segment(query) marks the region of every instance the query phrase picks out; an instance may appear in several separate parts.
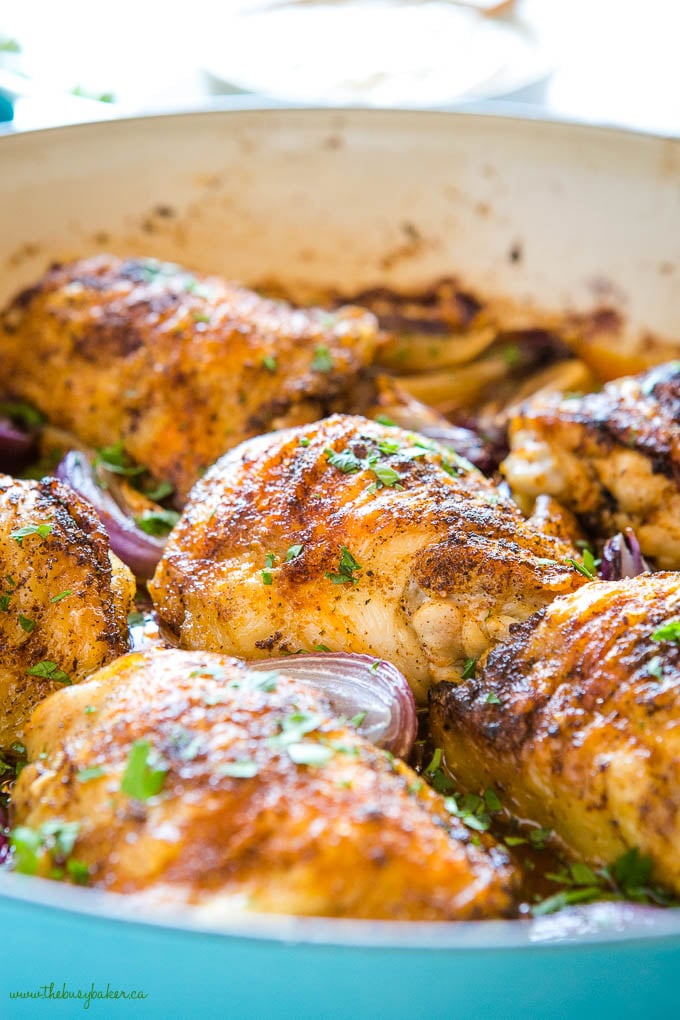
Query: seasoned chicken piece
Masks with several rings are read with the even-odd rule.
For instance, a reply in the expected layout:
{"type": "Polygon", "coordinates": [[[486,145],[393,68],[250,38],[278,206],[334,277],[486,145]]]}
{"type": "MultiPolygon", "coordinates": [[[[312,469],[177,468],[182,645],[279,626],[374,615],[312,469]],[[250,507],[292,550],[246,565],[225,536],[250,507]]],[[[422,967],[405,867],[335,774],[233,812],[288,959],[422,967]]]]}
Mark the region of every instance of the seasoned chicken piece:
{"type": "MultiPolygon", "coordinates": [[[[276,673],[249,672],[244,664],[220,655],[159,650],[129,655],[104,668],[86,684],[61,691],[34,712],[26,737],[30,763],[21,773],[13,797],[14,822],[55,841],[54,829],[76,836],[65,874],[107,890],[226,909],[237,904],[257,911],[393,919],[448,919],[495,916],[509,911],[515,875],[502,850],[488,838],[478,847],[471,844],[445,809],[444,802],[405,765],[380,751],[337,720],[321,693],[276,673]]],[[[45,851],[36,861],[39,873],[48,875],[59,860],[45,851]]],[[[26,832],[19,831],[14,840],[26,844],[26,832]]],[[[63,853],[63,838],[54,849],[63,853]]]]}
{"type": "Polygon", "coordinates": [[[55,426],[74,432],[84,444],[101,448],[122,441],[127,453],[156,477],[174,484],[179,505],[203,470],[244,438],[277,428],[316,420],[334,409],[353,409],[359,399],[364,370],[371,363],[378,341],[377,322],[371,313],[349,306],[330,313],[316,309],[298,310],[283,302],[268,300],[234,283],[189,273],[177,266],[149,259],[127,260],[104,256],[52,268],[37,285],[21,293],[5,312],[0,325],[0,361],[11,395],[35,404],[55,426]]]}
{"type": "Polygon", "coordinates": [[[554,496],[580,517],[585,529],[603,538],[632,526],[645,555],[655,559],[659,566],[672,569],[680,567],[680,362],[671,362],[639,376],[608,383],[602,392],[577,398],[550,397],[523,405],[513,420],[510,431],[511,452],[501,468],[518,497],[534,497],[543,492],[554,496]]]}
{"type": "Polygon", "coordinates": [[[74,492],[54,479],[22,482],[0,474],[0,747],[6,748],[22,738],[24,722],[37,702],[65,684],[75,683],[129,649],[127,618],[134,594],[134,580],[128,568],[109,552],[108,540],[93,509],[74,492]]]}
{"type": "Polygon", "coordinates": [[[252,658],[323,647],[370,654],[390,660],[406,674],[421,702],[436,679],[459,679],[467,661],[506,636],[511,623],[525,619],[560,593],[577,589],[584,579],[565,561],[576,554],[568,543],[534,530],[524,521],[516,506],[461,457],[423,437],[358,417],[336,416],[313,425],[255,439],[224,456],[195,487],[184,515],[171,536],[150,587],[160,617],[186,648],[204,647],[252,658]]]}
{"type": "Polygon", "coordinates": [[[507,807],[514,813],[554,830],[573,852],[593,865],[609,864],[634,847],[653,861],[655,879],[680,893],[680,573],[656,573],[612,583],[593,582],[555,602],[515,629],[507,642],[491,651],[478,677],[461,686],[440,684],[431,693],[431,718],[435,742],[444,749],[446,763],[461,784],[472,792],[494,783],[507,807]]]}

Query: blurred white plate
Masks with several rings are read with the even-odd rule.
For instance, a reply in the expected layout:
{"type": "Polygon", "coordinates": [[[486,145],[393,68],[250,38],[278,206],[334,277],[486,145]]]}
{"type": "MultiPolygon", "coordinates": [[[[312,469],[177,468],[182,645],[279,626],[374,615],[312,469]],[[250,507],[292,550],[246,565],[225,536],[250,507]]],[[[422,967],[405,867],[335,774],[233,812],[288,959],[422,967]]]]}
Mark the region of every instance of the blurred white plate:
{"type": "Polygon", "coordinates": [[[496,19],[443,2],[405,2],[397,0],[348,0],[344,2],[264,4],[235,13],[224,10],[212,18],[209,36],[204,40],[202,61],[212,92],[251,92],[284,101],[347,105],[422,107],[443,105],[464,97],[479,98],[511,94],[545,77],[549,69],[546,56],[523,21],[511,17],[496,19]]]}

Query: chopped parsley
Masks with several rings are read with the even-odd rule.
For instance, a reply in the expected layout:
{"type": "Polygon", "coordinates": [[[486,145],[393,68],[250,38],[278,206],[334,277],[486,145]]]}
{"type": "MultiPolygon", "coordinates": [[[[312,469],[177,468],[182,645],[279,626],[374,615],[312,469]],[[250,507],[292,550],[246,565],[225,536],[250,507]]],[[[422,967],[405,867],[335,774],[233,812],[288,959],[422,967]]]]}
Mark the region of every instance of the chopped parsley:
{"type": "Polygon", "coordinates": [[[251,691],[258,691],[268,693],[275,691],[277,687],[277,681],[280,675],[278,671],[257,671],[253,670],[239,678],[231,681],[228,686],[233,689],[241,689],[251,691]]]}
{"type": "Polygon", "coordinates": [[[501,700],[495,692],[491,691],[486,695],[485,702],[486,704],[495,705],[499,706],[503,704],[501,700]]]}
{"type": "Polygon", "coordinates": [[[129,627],[134,627],[143,625],[145,621],[144,613],[137,611],[133,611],[128,614],[127,621],[129,627]]]}
{"type": "Polygon", "coordinates": [[[265,555],[265,564],[268,569],[274,567],[277,558],[275,554],[270,552],[265,555]]]}
{"type": "Polygon", "coordinates": [[[17,401],[0,400],[0,415],[4,415],[16,423],[23,425],[28,428],[38,428],[44,423],[45,419],[41,412],[40,412],[31,405],[23,402],[17,401]]]}
{"type": "Polygon", "coordinates": [[[289,547],[286,554],[286,562],[290,562],[292,560],[296,558],[302,553],[304,546],[301,544],[297,544],[289,547]]]}
{"type": "Polygon", "coordinates": [[[329,647],[322,643],[318,643],[313,646],[314,651],[325,653],[329,653],[331,650],[329,647]]]}
{"type": "Polygon", "coordinates": [[[273,581],[273,577],[270,571],[262,569],[261,573],[261,577],[262,583],[266,586],[272,585],[273,581]]]}
{"type": "Polygon", "coordinates": [[[168,481],[163,480],[158,482],[149,482],[148,484],[140,486],[140,490],[149,500],[157,503],[173,494],[174,490],[174,485],[168,481]]]}
{"type": "Polygon", "coordinates": [[[37,830],[27,826],[17,826],[10,834],[10,844],[14,852],[14,870],[23,874],[36,875],[44,854],[48,854],[52,863],[63,863],[69,858],[73,850],[80,828],[80,823],[74,822],[51,821],[43,823],[37,830]]]}
{"type": "Polygon", "coordinates": [[[2,593],[0,596],[0,612],[9,612],[11,594],[7,593],[2,593]]]}
{"type": "Polygon", "coordinates": [[[337,452],[330,448],[326,448],[324,452],[326,456],[328,463],[342,472],[347,474],[357,472],[364,469],[364,462],[349,450],[344,450],[337,452]]]}
{"type": "Polygon", "coordinates": [[[447,794],[453,790],[453,784],[444,770],[442,763],[443,753],[441,748],[436,748],[429,764],[424,770],[424,774],[430,778],[430,782],[432,786],[438,793],[447,794]]]}
{"type": "Polygon", "coordinates": [[[167,767],[154,752],[149,740],[138,740],[133,743],[129,753],[126,768],[121,783],[121,791],[138,800],[146,800],[158,794],[163,788],[168,771],[167,767]]]}
{"type": "Polygon", "coordinates": [[[661,656],[654,656],[647,664],[647,674],[659,680],[663,680],[663,670],[661,656]]]}
{"type": "Polygon", "coordinates": [[[300,742],[304,736],[317,729],[324,722],[324,717],[317,713],[311,713],[303,711],[298,711],[290,714],[281,721],[281,731],[267,740],[268,745],[274,747],[286,747],[300,742]]]}
{"type": "Polygon", "coordinates": [[[27,674],[33,676],[68,685],[72,683],[71,679],[67,673],[60,669],[57,663],[50,660],[42,660],[28,669],[27,674]]]}
{"type": "Polygon", "coordinates": [[[361,711],[354,716],[348,721],[349,725],[356,728],[360,727],[366,718],[367,714],[367,711],[361,711]]]}
{"type": "Polygon", "coordinates": [[[76,775],[76,779],[80,784],[89,782],[104,775],[104,769],[100,766],[93,766],[88,768],[80,770],[76,775]]]}
{"type": "Polygon", "coordinates": [[[72,595],[73,593],[71,589],[67,589],[52,597],[50,601],[53,605],[72,595]]]}
{"type": "Polygon", "coordinates": [[[333,370],[333,362],[328,348],[324,345],[320,345],[315,348],[314,357],[311,366],[312,370],[316,372],[328,373],[333,370]]]}
{"type": "Polygon", "coordinates": [[[477,660],[476,658],[468,658],[465,664],[461,674],[462,679],[469,679],[474,678],[476,670],[477,660]]]}
{"type": "Polygon", "coordinates": [[[346,546],[341,546],[341,555],[337,573],[325,572],[324,576],[334,584],[341,584],[350,583],[353,585],[358,585],[358,579],[354,577],[354,573],[362,569],[361,565],[355,559],[346,546]]]}
{"type": "Polygon", "coordinates": [[[19,612],[18,619],[19,623],[22,629],[29,635],[36,627],[36,622],[20,613],[19,612]]]}
{"type": "Polygon", "coordinates": [[[252,778],[258,775],[258,765],[253,761],[249,759],[237,759],[236,761],[220,765],[217,771],[217,776],[224,776],[234,778],[252,778]]]}
{"type": "Polygon", "coordinates": [[[154,536],[164,536],[168,534],[179,520],[181,515],[176,511],[164,509],[154,510],[145,509],[141,515],[134,518],[136,524],[144,533],[154,536]]]}
{"type": "Polygon", "coordinates": [[[53,532],[53,525],[49,523],[41,523],[27,525],[11,532],[10,536],[21,546],[24,538],[35,535],[41,538],[45,538],[53,532]]]}
{"type": "Polygon", "coordinates": [[[675,620],[665,624],[658,628],[652,635],[652,640],[659,642],[663,641],[680,644],[680,620],[675,620]]]}
{"type": "Polygon", "coordinates": [[[100,467],[112,473],[130,477],[134,477],[143,474],[146,469],[142,466],[135,466],[132,460],[125,451],[123,441],[119,439],[117,443],[98,449],[93,465],[95,469],[100,467]]]}
{"type": "Polygon", "coordinates": [[[582,562],[572,558],[567,558],[565,562],[570,565],[589,580],[596,580],[596,563],[595,558],[592,552],[589,548],[584,548],[582,562]]]}
{"type": "Polygon", "coordinates": [[[262,360],[262,367],[266,369],[269,373],[276,374],[278,366],[277,359],[272,356],[265,356],[262,360]]]}
{"type": "Polygon", "coordinates": [[[330,761],[335,752],[333,748],[325,745],[309,741],[304,741],[291,744],[287,746],[288,755],[295,764],[316,767],[322,767],[330,761]]]}
{"type": "Polygon", "coordinates": [[[396,422],[388,416],[384,414],[380,414],[376,416],[375,421],[383,426],[394,427],[396,426],[396,422]]]}
{"type": "Polygon", "coordinates": [[[448,796],[445,800],[445,806],[448,811],[463,822],[467,827],[479,832],[487,831],[491,824],[491,814],[502,811],[502,805],[494,789],[489,787],[482,796],[471,794],[466,794],[460,797],[453,795],[448,796]]]}

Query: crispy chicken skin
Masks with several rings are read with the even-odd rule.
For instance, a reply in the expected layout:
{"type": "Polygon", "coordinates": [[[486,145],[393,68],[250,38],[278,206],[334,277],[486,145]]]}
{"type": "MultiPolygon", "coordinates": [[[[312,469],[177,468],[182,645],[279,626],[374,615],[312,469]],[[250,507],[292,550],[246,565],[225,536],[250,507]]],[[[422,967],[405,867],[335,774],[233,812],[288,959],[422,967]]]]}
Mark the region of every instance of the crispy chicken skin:
{"type": "Polygon", "coordinates": [[[504,499],[490,481],[452,452],[416,435],[353,416],[335,416],[316,424],[255,439],[224,456],[195,487],[182,519],[170,537],[150,587],[160,617],[186,648],[204,647],[252,659],[317,647],[367,653],[390,660],[404,672],[421,702],[435,679],[459,679],[466,661],[507,635],[510,624],[526,618],[557,595],[579,587],[584,579],[564,561],[575,554],[569,544],[529,527],[512,501],[504,499]]]}
{"type": "Polygon", "coordinates": [[[234,283],[190,273],[177,266],[150,259],[123,260],[110,256],[101,256],[51,268],[38,284],[17,296],[0,321],[0,361],[12,395],[35,404],[55,426],[74,432],[84,444],[100,448],[122,440],[129,455],[155,475],[174,484],[179,505],[203,470],[244,438],[277,428],[313,421],[335,409],[353,409],[365,367],[371,363],[378,340],[377,322],[371,313],[351,306],[330,313],[314,309],[297,310],[283,302],[268,300],[234,283]]]}
{"type": "Polygon", "coordinates": [[[665,623],[680,618],[680,573],[655,573],[613,583],[593,582],[558,600],[513,631],[509,641],[490,652],[479,675],[464,686],[438,685],[431,693],[431,718],[435,742],[444,749],[447,765],[465,788],[473,792],[493,783],[510,811],[554,830],[574,853],[594,865],[612,863],[621,853],[636,847],[653,861],[655,879],[680,893],[680,645],[677,640],[653,640],[665,623]]]}
{"type": "MultiPolygon", "coordinates": [[[[257,911],[350,917],[435,920],[497,916],[509,910],[515,874],[502,850],[489,838],[479,847],[472,845],[445,809],[443,801],[407,767],[338,722],[321,694],[280,674],[249,673],[244,664],[220,655],[169,650],[133,653],[100,670],[88,683],[64,690],[36,709],[26,734],[30,764],[20,774],[13,800],[14,823],[37,829],[47,821],[80,823],[72,856],[89,868],[91,885],[122,893],[138,893],[163,901],[188,902],[225,910],[238,904],[257,911]],[[153,768],[167,771],[161,791],[142,801],[120,789],[131,749],[136,741],[147,741],[156,757],[153,768]],[[300,743],[286,746],[276,741],[289,718],[313,720],[300,743]],[[324,765],[294,764],[299,746],[331,754],[324,765]],[[84,770],[102,770],[84,782],[84,770]],[[237,762],[246,775],[231,775],[237,762]]],[[[51,866],[44,859],[41,870],[48,875],[51,866]]]]}
{"type": "Polygon", "coordinates": [[[8,747],[22,737],[24,723],[36,703],[68,682],[77,682],[128,650],[127,614],[134,595],[134,581],[128,568],[109,552],[108,539],[91,507],[67,487],[53,479],[21,481],[0,474],[0,747],[8,747]],[[60,682],[26,672],[41,663],[50,670],[50,663],[63,675],[60,682]]]}
{"type": "Polygon", "coordinates": [[[661,568],[680,569],[680,362],[672,362],[638,376],[610,382],[601,392],[577,398],[549,397],[523,405],[510,425],[511,452],[501,468],[516,495],[532,498],[543,492],[554,496],[579,516],[586,529],[604,539],[628,527],[634,527],[644,555],[654,558],[661,568]]]}

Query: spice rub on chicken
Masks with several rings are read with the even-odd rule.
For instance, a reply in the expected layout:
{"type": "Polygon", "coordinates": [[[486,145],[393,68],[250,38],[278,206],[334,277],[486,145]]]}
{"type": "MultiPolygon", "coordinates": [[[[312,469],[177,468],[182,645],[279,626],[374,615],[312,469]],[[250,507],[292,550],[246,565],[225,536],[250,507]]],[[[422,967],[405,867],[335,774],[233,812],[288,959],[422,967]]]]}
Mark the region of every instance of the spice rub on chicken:
{"type": "Polygon", "coordinates": [[[62,686],[77,682],[129,649],[127,617],[134,593],[134,581],[128,568],[109,552],[108,539],[91,507],[66,486],[51,478],[38,482],[0,476],[0,747],[7,748],[22,738],[24,722],[37,702],[62,686]]]}
{"type": "Polygon", "coordinates": [[[378,341],[377,321],[371,313],[355,307],[342,307],[331,313],[317,309],[297,309],[218,278],[190,273],[178,266],[151,259],[129,259],[101,256],[52,267],[35,286],[18,295],[0,318],[0,358],[7,395],[31,402],[56,426],[71,431],[87,446],[104,447],[121,442],[127,454],[157,477],[174,485],[179,505],[201,473],[225,451],[251,435],[318,419],[334,410],[358,409],[364,371],[372,361],[378,341]]]}
{"type": "Polygon", "coordinates": [[[243,663],[213,654],[158,650],[127,655],[101,670],[88,683],[61,691],[36,710],[27,731],[28,766],[21,772],[13,796],[14,845],[21,864],[49,877],[57,866],[64,877],[116,892],[202,905],[216,912],[240,907],[267,912],[405,920],[449,920],[505,915],[511,908],[515,874],[503,850],[487,835],[475,846],[439,797],[409,767],[376,748],[335,717],[322,694],[279,673],[249,672],[243,663]]]}
{"type": "Polygon", "coordinates": [[[512,422],[510,432],[511,451],[501,468],[515,493],[524,498],[549,493],[578,515],[587,531],[604,539],[631,526],[635,531],[645,556],[653,558],[661,568],[680,569],[680,361],[662,365],[638,376],[608,383],[601,392],[578,397],[546,396],[523,405],[512,422]]]}
{"type": "Polygon", "coordinates": [[[157,611],[183,647],[212,649],[250,658],[318,649],[367,653],[391,661],[408,677],[417,698],[424,701],[429,686],[438,679],[460,679],[467,662],[507,635],[511,624],[525,619],[560,593],[576,590],[585,579],[566,562],[577,554],[565,540],[538,532],[497,488],[457,454],[419,435],[352,416],[335,416],[316,424],[254,439],[225,455],[194,488],[182,519],[170,537],[150,587],[157,611]]]}
{"type": "Polygon", "coordinates": [[[439,684],[430,692],[433,739],[444,750],[447,766],[467,791],[474,792],[494,783],[505,806],[517,815],[553,830],[576,855],[593,866],[612,865],[621,854],[637,849],[653,864],[652,878],[680,894],[680,573],[646,574],[613,583],[593,582],[557,600],[514,631],[507,642],[491,651],[477,677],[462,685],[439,684]]]}

